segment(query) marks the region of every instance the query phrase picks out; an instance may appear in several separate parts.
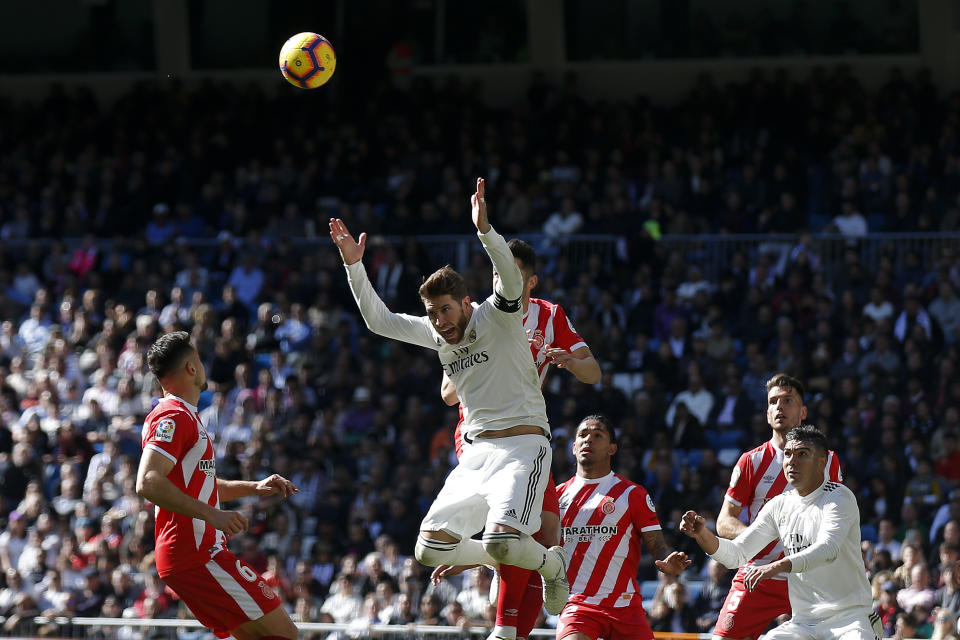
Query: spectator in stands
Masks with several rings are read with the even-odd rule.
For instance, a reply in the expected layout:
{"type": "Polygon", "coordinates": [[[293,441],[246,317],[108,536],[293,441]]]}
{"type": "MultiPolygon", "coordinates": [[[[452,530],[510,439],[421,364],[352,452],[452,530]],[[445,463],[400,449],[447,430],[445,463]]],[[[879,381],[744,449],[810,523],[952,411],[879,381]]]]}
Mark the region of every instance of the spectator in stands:
{"type": "Polygon", "coordinates": [[[928,611],[932,610],[936,592],[930,586],[930,573],[925,564],[914,565],[910,573],[910,586],[900,590],[897,596],[898,605],[907,613],[912,613],[917,606],[921,606],[928,611]]]}

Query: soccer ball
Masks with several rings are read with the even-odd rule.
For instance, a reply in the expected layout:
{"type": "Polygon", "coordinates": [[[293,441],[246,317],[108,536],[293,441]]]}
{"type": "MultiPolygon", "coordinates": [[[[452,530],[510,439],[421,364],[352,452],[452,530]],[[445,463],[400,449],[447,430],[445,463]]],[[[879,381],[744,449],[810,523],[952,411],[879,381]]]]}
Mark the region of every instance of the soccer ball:
{"type": "Polygon", "coordinates": [[[320,35],[310,32],[302,32],[293,36],[286,41],[281,50],[279,57],[279,64],[281,72],[288,82],[300,88],[309,89],[320,87],[330,79],[336,67],[336,57],[333,47],[327,39],[320,35]]]}

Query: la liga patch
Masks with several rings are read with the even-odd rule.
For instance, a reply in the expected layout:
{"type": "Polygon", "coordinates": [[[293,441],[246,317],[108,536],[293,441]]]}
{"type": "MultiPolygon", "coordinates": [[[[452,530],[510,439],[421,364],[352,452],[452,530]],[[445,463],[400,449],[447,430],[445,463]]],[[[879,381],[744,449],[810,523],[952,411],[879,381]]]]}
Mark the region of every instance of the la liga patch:
{"type": "Polygon", "coordinates": [[[173,439],[176,425],[174,420],[170,419],[163,419],[156,426],[153,439],[164,442],[171,443],[173,439]]]}

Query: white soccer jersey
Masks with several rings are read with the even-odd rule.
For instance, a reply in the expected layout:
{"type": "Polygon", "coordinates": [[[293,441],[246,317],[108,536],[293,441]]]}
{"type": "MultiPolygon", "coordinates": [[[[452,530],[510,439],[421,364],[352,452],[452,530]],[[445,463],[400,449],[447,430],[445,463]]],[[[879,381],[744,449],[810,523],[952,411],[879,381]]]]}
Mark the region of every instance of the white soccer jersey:
{"type": "Polygon", "coordinates": [[[463,432],[469,441],[484,430],[501,430],[520,425],[540,426],[549,435],[549,427],[536,366],[530,355],[530,346],[522,322],[522,277],[505,240],[492,227],[487,234],[477,234],[501,278],[494,294],[474,308],[460,344],[450,344],[434,329],[428,317],[393,313],[384,304],[370,283],[361,261],[346,266],[349,284],[368,328],[377,334],[436,350],[444,370],[456,386],[464,416],[463,432]]]}
{"type": "Polygon", "coordinates": [[[873,603],[860,548],[861,542],[859,512],[854,494],[844,485],[828,481],[804,498],[792,489],[775,497],[762,508],[755,521],[734,540],[719,539],[719,549],[711,556],[727,568],[736,568],[745,564],[771,542],[779,538],[783,545],[786,556],[792,561],[792,570],[788,575],[789,597],[795,621],[806,623],[822,620],[846,611],[861,610],[866,616],[873,603]]]}

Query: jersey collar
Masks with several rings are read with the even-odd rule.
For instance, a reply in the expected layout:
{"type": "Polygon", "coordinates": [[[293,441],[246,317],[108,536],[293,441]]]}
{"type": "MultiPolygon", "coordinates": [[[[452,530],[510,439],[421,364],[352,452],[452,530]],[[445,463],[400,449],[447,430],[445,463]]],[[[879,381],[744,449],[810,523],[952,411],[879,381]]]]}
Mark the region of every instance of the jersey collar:
{"type": "Polygon", "coordinates": [[[191,412],[196,413],[198,412],[198,407],[188,402],[182,398],[173,394],[169,394],[165,397],[177,400],[187,407],[191,412]]]}

